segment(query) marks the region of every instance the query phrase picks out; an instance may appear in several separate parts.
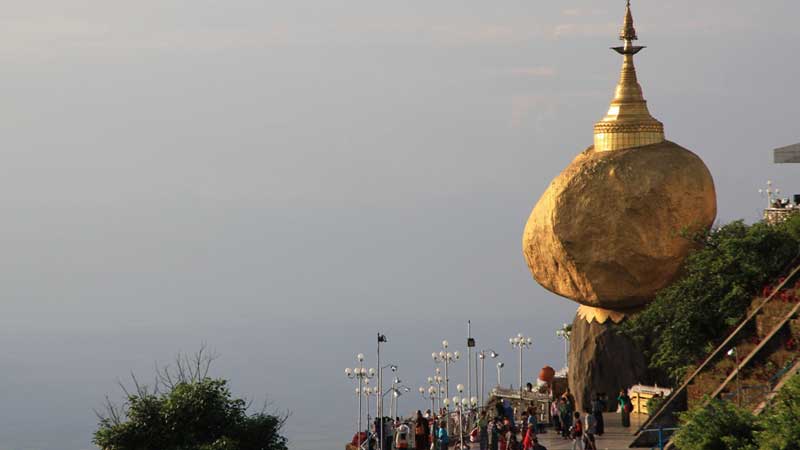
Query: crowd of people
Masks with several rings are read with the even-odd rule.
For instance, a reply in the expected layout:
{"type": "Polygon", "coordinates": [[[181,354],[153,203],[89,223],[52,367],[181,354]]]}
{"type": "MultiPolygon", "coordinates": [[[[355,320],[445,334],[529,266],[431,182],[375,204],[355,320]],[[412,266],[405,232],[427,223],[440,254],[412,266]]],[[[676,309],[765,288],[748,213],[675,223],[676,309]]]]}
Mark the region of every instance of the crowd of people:
{"type": "MultiPolygon", "coordinates": [[[[380,450],[380,439],[383,439],[383,450],[448,450],[452,448],[463,450],[470,448],[484,450],[547,450],[539,441],[539,434],[545,432],[545,423],[539,423],[540,412],[533,403],[519,413],[519,421],[515,416],[515,411],[508,400],[495,402],[494,410],[472,411],[463,411],[463,417],[443,409],[437,413],[417,411],[415,417],[407,420],[398,419],[375,419],[369,434],[363,432],[356,435],[348,448],[370,450],[380,450]],[[464,449],[458,449],[463,440],[465,444],[464,449]]],[[[597,450],[595,438],[603,435],[605,431],[603,412],[607,411],[607,401],[602,395],[596,395],[584,413],[577,411],[574,397],[568,390],[551,402],[549,411],[554,433],[564,439],[572,440],[572,450],[597,450]]],[[[631,398],[622,390],[617,399],[622,425],[626,427],[630,426],[631,398]]]]}

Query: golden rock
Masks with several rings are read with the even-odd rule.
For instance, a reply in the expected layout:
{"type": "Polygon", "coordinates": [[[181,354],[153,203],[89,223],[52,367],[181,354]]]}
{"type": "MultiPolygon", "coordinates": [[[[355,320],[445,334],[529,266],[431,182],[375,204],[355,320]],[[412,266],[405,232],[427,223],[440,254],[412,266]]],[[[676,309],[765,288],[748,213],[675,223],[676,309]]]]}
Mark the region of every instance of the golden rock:
{"type": "Polygon", "coordinates": [[[716,217],[716,197],[712,177],[701,159],[693,153],[667,140],[658,144],[608,152],[598,152],[591,147],[582,153],[554,180],[533,209],[523,234],[523,252],[534,278],[546,289],[585,305],[618,311],[639,307],[651,300],[655,292],[670,283],[679,270],[693,243],[680,235],[684,229],[709,229],[716,217]]]}
{"type": "Polygon", "coordinates": [[[533,209],[523,234],[523,253],[534,278],[546,289],[585,305],[579,311],[579,316],[590,322],[621,321],[626,313],[639,309],[652,299],[656,291],[668,285],[676,277],[693,243],[681,235],[683,231],[708,230],[716,217],[716,196],[712,177],[702,160],[692,152],[665,139],[663,124],[651,116],[635,71],[633,56],[645,47],[632,45],[637,38],[629,2],[620,36],[624,46],[612,48],[624,57],[619,82],[607,114],[594,128],[594,144],[582,153],[554,180],[533,209]]]}

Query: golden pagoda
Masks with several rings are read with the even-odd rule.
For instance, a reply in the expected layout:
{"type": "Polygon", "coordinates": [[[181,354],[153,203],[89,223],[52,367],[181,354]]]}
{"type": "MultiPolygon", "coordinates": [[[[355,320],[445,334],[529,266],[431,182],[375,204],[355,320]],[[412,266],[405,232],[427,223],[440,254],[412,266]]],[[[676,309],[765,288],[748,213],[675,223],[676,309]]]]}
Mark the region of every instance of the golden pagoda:
{"type": "Polygon", "coordinates": [[[579,317],[604,323],[609,318],[616,322],[647,304],[658,290],[673,282],[693,244],[680,236],[684,230],[708,230],[716,217],[716,196],[712,177],[702,160],[694,153],[665,139],[663,124],[650,114],[636,75],[633,59],[644,47],[632,45],[637,38],[629,0],[619,38],[625,43],[613,49],[623,56],[621,75],[607,114],[594,128],[594,144],[578,155],[562,173],[553,180],[532,211],[523,234],[523,254],[535,280],[548,290],[580,303],[579,317]]]}
{"type": "Polygon", "coordinates": [[[620,31],[619,39],[623,41],[625,45],[612,48],[624,57],[619,82],[616,88],[615,95],[605,117],[594,126],[594,146],[596,151],[610,151],[659,143],[665,141],[663,124],[650,115],[642,90],[637,78],[633,56],[646,47],[633,45],[633,41],[638,39],[634,24],[629,2],[628,0],[623,26],[620,31]]]}

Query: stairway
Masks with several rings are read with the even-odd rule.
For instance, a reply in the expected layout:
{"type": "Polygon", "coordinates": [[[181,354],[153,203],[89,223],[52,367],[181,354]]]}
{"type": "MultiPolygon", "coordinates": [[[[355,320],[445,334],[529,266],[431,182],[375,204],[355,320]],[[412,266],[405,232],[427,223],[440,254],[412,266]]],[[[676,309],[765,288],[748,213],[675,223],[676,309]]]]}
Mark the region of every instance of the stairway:
{"type": "MultiPolygon", "coordinates": [[[[706,402],[708,398],[724,398],[738,403],[744,407],[760,413],[774,394],[786,380],[800,369],[800,321],[797,317],[800,310],[800,265],[795,264],[785,277],[781,278],[773,288],[767,289],[753,300],[747,316],[709,356],[705,358],[661,406],[637,431],[637,437],[629,447],[653,447],[657,442],[656,433],[647,430],[674,428],[678,425],[677,413],[706,402]]],[[[663,431],[668,438],[672,432],[663,431]]]]}

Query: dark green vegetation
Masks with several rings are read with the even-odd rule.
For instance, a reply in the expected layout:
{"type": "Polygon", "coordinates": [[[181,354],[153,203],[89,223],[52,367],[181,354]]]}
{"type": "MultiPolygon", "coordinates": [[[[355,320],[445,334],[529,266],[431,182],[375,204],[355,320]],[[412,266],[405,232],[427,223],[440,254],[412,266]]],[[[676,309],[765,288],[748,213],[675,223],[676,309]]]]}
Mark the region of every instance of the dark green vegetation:
{"type": "Polygon", "coordinates": [[[781,275],[800,252],[800,215],[778,225],[755,224],[747,226],[739,220],[701,235],[685,236],[698,242],[698,249],[688,257],[681,277],[670,286],[660,291],[653,302],[643,311],[621,325],[619,331],[633,339],[643,351],[651,369],[665,374],[674,382],[680,382],[687,368],[709,352],[724,339],[732,327],[742,320],[752,299],[766,283],[781,275]]]}
{"type": "Polygon", "coordinates": [[[716,399],[704,406],[699,406],[681,415],[682,426],[673,437],[676,447],[684,450],[800,450],[800,375],[794,375],[780,391],[765,413],[757,417],[745,409],[736,407],[733,403],[716,399]]]}
{"type": "Polygon", "coordinates": [[[682,450],[732,450],[755,449],[754,445],[756,441],[755,433],[757,426],[756,417],[749,411],[739,408],[731,402],[715,399],[703,407],[694,408],[686,413],[681,414],[682,425],[673,438],[676,447],[682,450]]]}
{"type": "Polygon", "coordinates": [[[126,389],[127,401],[122,408],[108,402],[105,413],[98,413],[100,423],[92,441],[101,448],[109,450],[287,450],[286,439],[279,434],[286,417],[268,414],[263,410],[254,414],[248,414],[248,404],[245,400],[233,397],[225,380],[211,378],[206,375],[212,358],[203,357],[202,351],[193,359],[179,358],[175,369],[165,369],[158,372],[155,388],[151,390],[138,384],[134,377],[135,393],[129,393],[126,389]]]}

